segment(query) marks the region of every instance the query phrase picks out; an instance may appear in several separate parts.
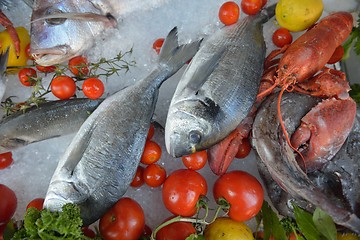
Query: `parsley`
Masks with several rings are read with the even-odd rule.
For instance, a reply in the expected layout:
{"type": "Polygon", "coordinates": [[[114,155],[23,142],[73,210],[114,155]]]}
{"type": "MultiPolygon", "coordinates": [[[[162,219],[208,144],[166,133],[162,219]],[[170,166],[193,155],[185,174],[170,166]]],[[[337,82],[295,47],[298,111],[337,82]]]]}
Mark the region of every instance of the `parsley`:
{"type": "Polygon", "coordinates": [[[360,104],[360,84],[352,84],[351,87],[351,91],[349,93],[350,95],[354,100],[357,104],[360,104]]]}
{"type": "Polygon", "coordinates": [[[343,59],[345,59],[349,57],[351,47],[353,46],[354,48],[354,52],[358,55],[360,55],[360,12],[358,17],[357,24],[358,22],[357,27],[354,27],[349,37],[345,43],[343,45],[345,52],[343,59]]]}

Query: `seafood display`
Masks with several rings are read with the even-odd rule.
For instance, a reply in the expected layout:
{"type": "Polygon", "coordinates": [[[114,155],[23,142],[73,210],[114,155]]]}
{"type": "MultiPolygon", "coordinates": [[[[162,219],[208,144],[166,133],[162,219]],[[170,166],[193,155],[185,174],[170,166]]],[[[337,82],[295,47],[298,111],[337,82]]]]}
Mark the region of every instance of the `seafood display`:
{"type": "Polygon", "coordinates": [[[0,79],[0,98],[1,100],[5,92],[6,88],[5,80],[6,76],[6,66],[9,52],[8,48],[7,51],[4,53],[0,53],[0,79]]]}

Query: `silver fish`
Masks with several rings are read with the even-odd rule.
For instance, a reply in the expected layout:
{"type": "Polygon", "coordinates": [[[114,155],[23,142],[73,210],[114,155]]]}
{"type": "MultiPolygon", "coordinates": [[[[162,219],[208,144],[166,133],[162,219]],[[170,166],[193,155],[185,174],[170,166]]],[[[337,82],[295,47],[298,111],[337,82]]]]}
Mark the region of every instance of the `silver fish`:
{"type": "Polygon", "coordinates": [[[2,100],[4,94],[6,89],[6,72],[8,59],[9,53],[9,48],[4,52],[6,53],[0,53],[0,100],[2,100]]]}
{"type": "Polygon", "coordinates": [[[201,40],[189,44],[178,46],[176,27],[168,35],[161,50],[157,66],[147,77],[107,98],[91,115],[84,123],[61,159],[51,180],[45,200],[44,206],[51,210],[60,210],[63,205],[67,203],[79,204],[84,224],[87,225],[97,220],[124,194],[133,178],[140,160],[158,96],[159,88],[164,81],[175,73],[188,60],[195,54],[199,47],[201,40]]]}
{"type": "Polygon", "coordinates": [[[147,9],[158,7],[167,2],[169,0],[149,0],[145,1],[141,0],[71,0],[67,1],[59,0],[35,0],[33,6],[31,29],[30,31],[31,39],[31,52],[38,64],[43,65],[52,65],[66,61],[75,56],[80,55],[93,46],[95,42],[95,38],[105,31],[105,29],[116,26],[118,20],[128,14],[139,10],[143,11],[147,9]]]}
{"type": "Polygon", "coordinates": [[[73,133],[74,133],[79,129],[82,124],[104,99],[93,100],[85,98],[83,99],[79,98],[77,99],[52,101],[41,104],[39,107],[34,106],[24,112],[20,111],[3,118],[0,123],[0,152],[11,150],[36,142],[73,133]]]}
{"type": "Polygon", "coordinates": [[[262,29],[265,22],[274,15],[274,5],[255,16],[247,16],[236,24],[220,29],[205,42],[193,59],[180,80],[170,104],[165,127],[166,150],[175,158],[209,148],[227,136],[231,131],[235,129],[246,116],[254,103],[260,82],[266,50],[262,29]]]}
{"type": "MultiPolygon", "coordinates": [[[[352,134],[347,141],[347,145],[343,146],[342,151],[347,151],[351,149],[350,153],[338,152],[337,158],[333,158],[325,167],[317,172],[306,174],[301,168],[297,162],[293,151],[287,143],[277,117],[277,101],[278,95],[274,94],[267,99],[259,109],[253,125],[252,138],[252,143],[260,159],[260,171],[264,177],[264,181],[270,188],[270,194],[276,205],[278,201],[283,203],[290,199],[297,199],[296,203],[307,208],[316,206],[320,208],[331,216],[335,223],[346,227],[357,233],[360,233],[359,194],[360,187],[359,180],[359,165],[358,161],[359,151],[359,124],[357,123],[353,130],[352,134]],[[270,176],[279,186],[269,184],[270,176]],[[347,156],[347,159],[340,158],[347,156]]],[[[281,107],[286,128],[290,136],[298,126],[302,117],[314,106],[321,100],[310,96],[293,93],[285,93],[282,99],[281,107]]],[[[287,205],[283,204],[278,210],[282,213],[288,216],[289,210],[287,205]]],[[[359,114],[357,117],[359,122],[359,114]]]]}

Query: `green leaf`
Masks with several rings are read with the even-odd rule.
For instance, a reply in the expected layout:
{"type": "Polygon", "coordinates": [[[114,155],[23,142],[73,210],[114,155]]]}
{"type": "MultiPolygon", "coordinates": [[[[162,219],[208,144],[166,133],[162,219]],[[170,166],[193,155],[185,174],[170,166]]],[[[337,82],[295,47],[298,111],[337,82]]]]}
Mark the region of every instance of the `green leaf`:
{"type": "Polygon", "coordinates": [[[263,216],[264,234],[264,238],[265,240],[269,239],[270,236],[273,235],[275,239],[280,240],[287,240],[286,235],[284,230],[277,215],[266,201],[264,201],[261,211],[263,216]]]}
{"type": "Polygon", "coordinates": [[[297,224],[301,232],[305,237],[308,240],[319,240],[324,239],[324,238],[321,233],[317,228],[314,223],[312,215],[306,211],[295,205],[293,205],[294,209],[294,213],[297,224]]]}
{"type": "Polygon", "coordinates": [[[351,87],[351,89],[349,93],[350,95],[354,100],[357,104],[360,104],[360,84],[352,84],[351,87]]]}
{"type": "Polygon", "coordinates": [[[315,225],[320,232],[329,240],[336,240],[337,238],[337,232],[335,224],[330,216],[325,212],[318,208],[316,208],[313,214],[313,220],[315,225]]]}

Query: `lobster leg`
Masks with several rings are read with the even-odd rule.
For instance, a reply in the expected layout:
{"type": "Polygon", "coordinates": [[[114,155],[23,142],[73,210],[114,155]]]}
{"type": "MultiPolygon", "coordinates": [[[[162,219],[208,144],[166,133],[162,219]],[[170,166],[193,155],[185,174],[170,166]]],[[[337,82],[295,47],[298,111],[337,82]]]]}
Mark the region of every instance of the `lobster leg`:
{"type": "MultiPolygon", "coordinates": [[[[10,37],[11,37],[15,47],[15,51],[17,56],[21,55],[20,54],[20,41],[17,33],[12,23],[0,9],[0,24],[6,28],[9,33],[10,37]]],[[[0,41],[0,45],[1,47],[1,43],[0,41]]]]}

